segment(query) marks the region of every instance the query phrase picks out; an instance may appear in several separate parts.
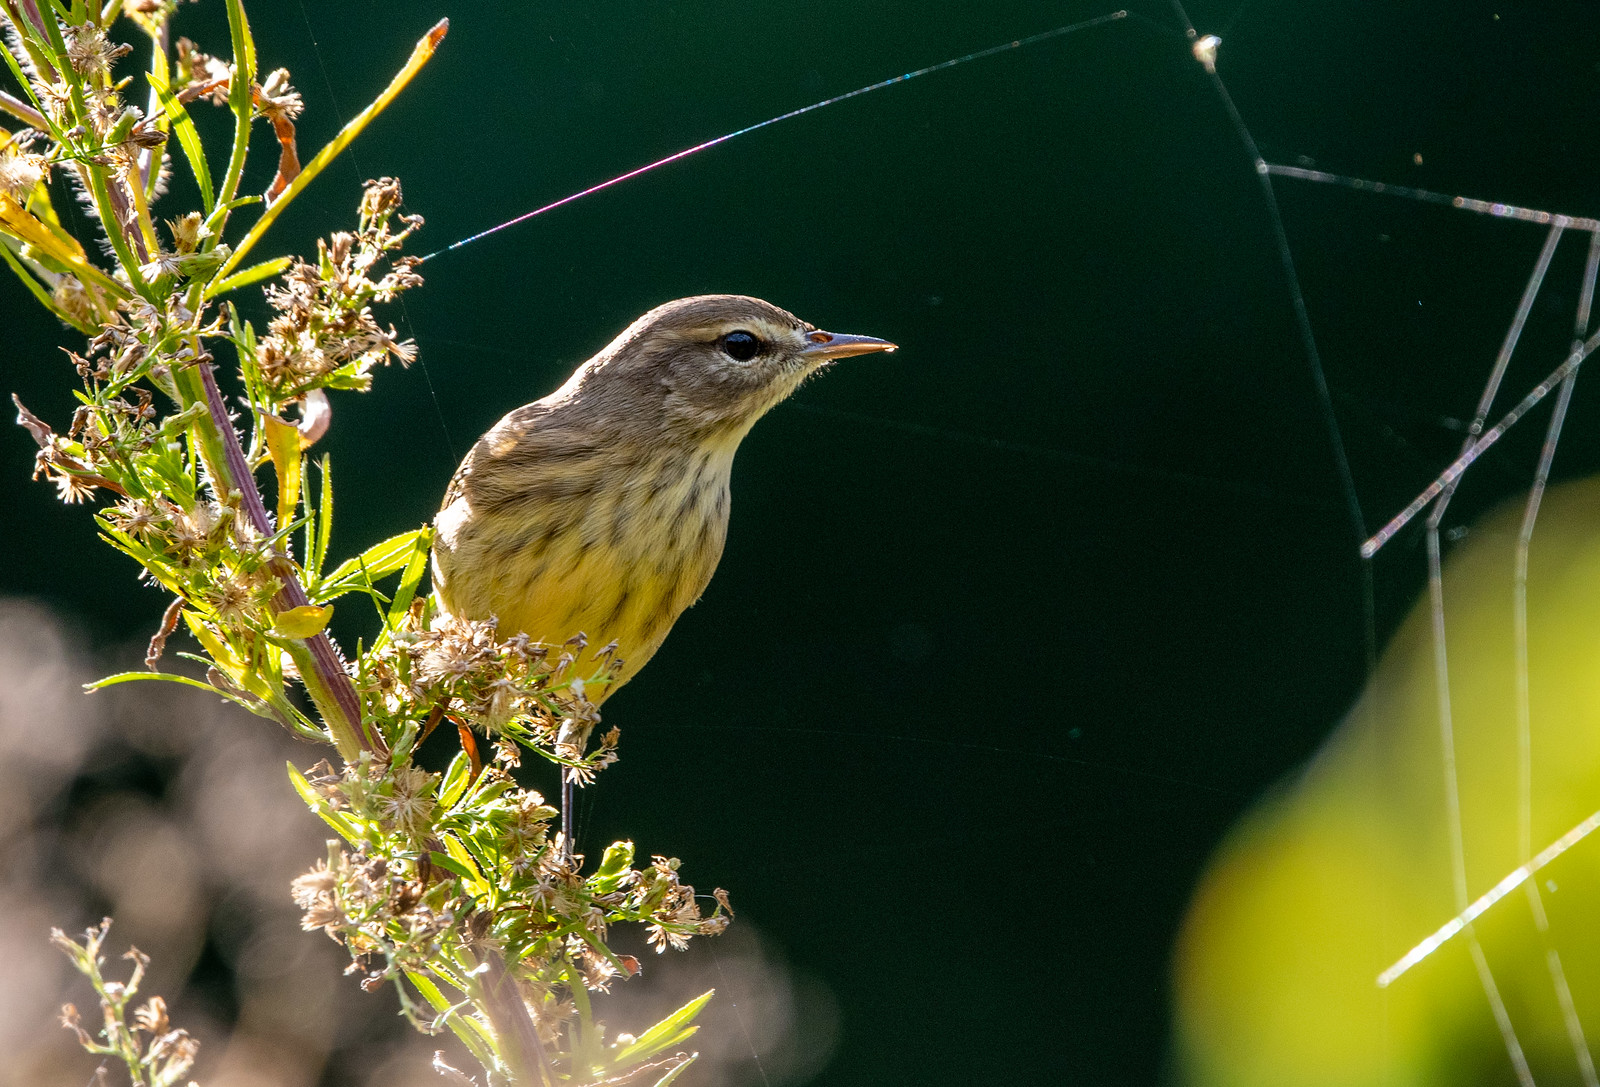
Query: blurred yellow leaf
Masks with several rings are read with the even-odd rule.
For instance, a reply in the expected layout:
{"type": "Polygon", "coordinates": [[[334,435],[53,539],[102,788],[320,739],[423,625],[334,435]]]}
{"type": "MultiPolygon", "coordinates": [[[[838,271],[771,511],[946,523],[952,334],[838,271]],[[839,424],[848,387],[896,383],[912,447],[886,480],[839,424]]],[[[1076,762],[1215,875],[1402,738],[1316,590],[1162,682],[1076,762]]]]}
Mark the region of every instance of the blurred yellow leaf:
{"type": "Polygon", "coordinates": [[[311,638],[322,631],[326,626],[333,612],[333,606],[303,605],[278,613],[275,618],[274,632],[284,636],[299,639],[311,638]]]}
{"type": "Polygon", "coordinates": [[[262,413],[266,448],[276,471],[278,499],[277,506],[277,525],[281,528],[290,522],[300,496],[302,467],[301,452],[306,446],[296,425],[270,414],[262,413]]]}

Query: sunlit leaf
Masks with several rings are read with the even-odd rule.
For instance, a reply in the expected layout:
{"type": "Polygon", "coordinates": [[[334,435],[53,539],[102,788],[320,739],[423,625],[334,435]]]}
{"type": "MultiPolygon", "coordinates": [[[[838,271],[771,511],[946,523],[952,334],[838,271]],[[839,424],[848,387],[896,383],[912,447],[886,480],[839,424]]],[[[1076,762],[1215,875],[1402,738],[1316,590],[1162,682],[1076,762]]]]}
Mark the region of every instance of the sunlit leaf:
{"type": "Polygon", "coordinates": [[[277,524],[281,527],[290,523],[299,500],[303,443],[299,432],[295,425],[263,411],[260,416],[266,448],[277,475],[277,524]]]}
{"type": "Polygon", "coordinates": [[[323,631],[331,617],[333,610],[332,605],[302,605],[278,613],[274,618],[274,632],[288,638],[307,639],[323,631]]]}
{"type": "Polygon", "coordinates": [[[280,257],[253,265],[209,285],[204,292],[206,298],[212,298],[280,274],[289,267],[293,260],[289,257],[280,257]]]}
{"type": "MultiPolygon", "coordinates": [[[[375,100],[343,127],[333,140],[323,147],[285,189],[281,196],[268,207],[239,243],[222,269],[222,276],[230,273],[296,196],[363,131],[365,127],[393,101],[430,58],[448,29],[448,20],[441,20],[417,44],[407,62],[375,100]]],[[[230,24],[240,0],[229,0],[230,24]]],[[[242,8],[239,13],[239,22],[243,23],[242,8]]]]}
{"type": "Polygon", "coordinates": [[[617,1063],[642,1060],[684,1040],[699,1028],[690,1024],[715,993],[714,988],[698,996],[638,1036],[635,1041],[613,1055],[612,1060],[617,1063]]]}
{"type": "Polygon", "coordinates": [[[214,208],[215,198],[212,181],[200,138],[193,122],[181,101],[170,92],[165,78],[153,71],[146,74],[147,80],[159,99],[193,173],[200,191],[205,212],[209,215],[214,208]]]}

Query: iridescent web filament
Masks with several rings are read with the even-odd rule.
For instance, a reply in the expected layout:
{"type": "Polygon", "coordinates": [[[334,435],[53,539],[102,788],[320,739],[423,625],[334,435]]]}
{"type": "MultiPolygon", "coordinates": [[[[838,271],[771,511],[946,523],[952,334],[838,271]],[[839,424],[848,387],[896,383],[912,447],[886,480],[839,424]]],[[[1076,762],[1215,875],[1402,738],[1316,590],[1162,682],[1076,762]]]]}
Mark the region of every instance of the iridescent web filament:
{"type": "Polygon", "coordinates": [[[1125,9],[1004,43],[883,80],[773,117],[690,147],[624,173],[455,242],[445,248],[422,257],[420,262],[460,248],[485,237],[648,172],[769,126],[875,91],[964,64],[1126,18],[1128,13],[1125,9]]]}

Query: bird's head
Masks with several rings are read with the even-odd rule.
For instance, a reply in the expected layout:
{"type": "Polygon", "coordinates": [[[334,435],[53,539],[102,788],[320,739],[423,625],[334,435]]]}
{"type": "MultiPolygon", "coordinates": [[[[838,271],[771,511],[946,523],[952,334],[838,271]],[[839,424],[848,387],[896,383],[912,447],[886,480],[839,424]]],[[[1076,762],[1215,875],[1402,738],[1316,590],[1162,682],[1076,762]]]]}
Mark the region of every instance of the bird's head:
{"type": "Polygon", "coordinates": [[[575,373],[556,397],[601,413],[627,425],[658,428],[665,433],[700,442],[722,434],[736,442],[760,416],[794,391],[808,376],[837,359],[858,354],[895,350],[895,344],[871,337],[826,332],[763,300],[739,295],[706,295],[675,300],[647,312],[575,373]]]}

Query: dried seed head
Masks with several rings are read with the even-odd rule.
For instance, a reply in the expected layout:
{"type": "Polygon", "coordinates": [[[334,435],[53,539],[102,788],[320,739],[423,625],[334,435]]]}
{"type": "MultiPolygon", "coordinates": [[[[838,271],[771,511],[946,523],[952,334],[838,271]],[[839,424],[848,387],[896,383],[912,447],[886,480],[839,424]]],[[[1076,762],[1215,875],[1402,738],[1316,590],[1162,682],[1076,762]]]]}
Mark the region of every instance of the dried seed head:
{"type": "Polygon", "coordinates": [[[164,1035],[170,1030],[167,1010],[163,997],[153,995],[147,1002],[135,1010],[135,1023],[137,1028],[155,1035],[164,1035]]]}
{"type": "Polygon", "coordinates": [[[257,108],[261,115],[269,119],[283,119],[292,120],[298,117],[304,108],[300,94],[289,84],[289,71],[285,68],[279,68],[270,73],[258,90],[257,108]]]}
{"type": "Polygon", "coordinates": [[[21,139],[14,139],[0,149],[0,193],[19,203],[24,203],[31,195],[38,184],[48,176],[48,163],[43,156],[29,153],[21,139]]]}
{"type": "Polygon", "coordinates": [[[57,277],[57,281],[52,292],[52,301],[57,308],[69,317],[85,325],[99,325],[100,321],[90,297],[80,281],[74,276],[63,273],[57,277]]]}
{"type": "Polygon", "coordinates": [[[86,22],[70,29],[66,35],[67,55],[69,62],[77,73],[86,77],[106,74],[115,60],[131,52],[131,45],[110,43],[104,30],[99,26],[86,22]]]}
{"type": "Polygon", "coordinates": [[[168,228],[178,253],[185,254],[192,252],[196,249],[200,241],[209,236],[210,232],[203,227],[202,218],[199,212],[190,212],[167,222],[168,228]]]}

